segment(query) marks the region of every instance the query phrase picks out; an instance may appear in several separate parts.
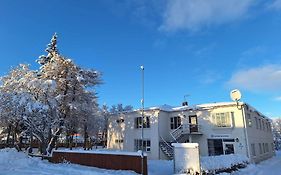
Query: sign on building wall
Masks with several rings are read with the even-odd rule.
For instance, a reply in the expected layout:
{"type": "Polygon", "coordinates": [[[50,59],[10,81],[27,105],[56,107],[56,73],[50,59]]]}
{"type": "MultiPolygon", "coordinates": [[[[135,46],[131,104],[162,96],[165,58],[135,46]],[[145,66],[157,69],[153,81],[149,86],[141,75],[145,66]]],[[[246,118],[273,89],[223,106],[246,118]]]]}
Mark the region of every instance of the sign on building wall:
{"type": "Polygon", "coordinates": [[[173,143],[172,145],[174,148],[174,174],[188,174],[195,175],[200,174],[200,168],[199,149],[199,144],[197,143],[173,143]]]}
{"type": "Polygon", "coordinates": [[[230,134],[210,134],[210,138],[215,139],[221,139],[226,138],[230,138],[230,134]]]}

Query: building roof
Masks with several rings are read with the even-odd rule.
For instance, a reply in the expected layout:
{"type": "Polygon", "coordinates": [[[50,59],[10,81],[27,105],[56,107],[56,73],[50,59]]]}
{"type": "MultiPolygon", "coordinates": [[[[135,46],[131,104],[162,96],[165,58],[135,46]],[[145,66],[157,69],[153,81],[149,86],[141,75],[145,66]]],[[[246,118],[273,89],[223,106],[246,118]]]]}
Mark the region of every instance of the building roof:
{"type": "MultiPolygon", "coordinates": [[[[231,106],[235,106],[238,104],[235,102],[214,102],[212,103],[208,103],[200,104],[189,106],[180,106],[176,107],[172,106],[166,104],[157,106],[149,107],[145,108],[144,111],[158,110],[166,112],[174,112],[192,110],[206,110],[211,109],[216,107],[231,106]]],[[[248,109],[253,112],[255,112],[262,117],[267,119],[270,120],[272,120],[271,119],[267,117],[250,105],[244,102],[239,102],[239,106],[240,105],[246,104],[248,109]]],[[[125,111],[122,113],[128,113],[141,111],[143,109],[135,109],[137,110],[129,111],[125,111]]]]}

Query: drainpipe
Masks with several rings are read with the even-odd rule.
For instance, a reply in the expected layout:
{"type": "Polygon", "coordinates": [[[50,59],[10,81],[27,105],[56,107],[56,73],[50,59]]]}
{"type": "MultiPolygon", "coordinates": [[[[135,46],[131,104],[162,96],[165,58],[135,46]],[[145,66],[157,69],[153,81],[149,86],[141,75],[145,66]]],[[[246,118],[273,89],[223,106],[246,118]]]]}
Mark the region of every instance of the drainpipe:
{"type": "MultiPolygon", "coordinates": [[[[246,125],[247,127],[246,123],[245,108],[246,104],[243,104],[242,102],[241,109],[242,115],[244,127],[244,135],[245,137],[246,151],[247,156],[250,160],[250,150],[249,146],[251,145],[249,145],[248,136],[247,129],[246,125]]],[[[237,106],[238,108],[238,104],[237,102],[237,106]]]]}

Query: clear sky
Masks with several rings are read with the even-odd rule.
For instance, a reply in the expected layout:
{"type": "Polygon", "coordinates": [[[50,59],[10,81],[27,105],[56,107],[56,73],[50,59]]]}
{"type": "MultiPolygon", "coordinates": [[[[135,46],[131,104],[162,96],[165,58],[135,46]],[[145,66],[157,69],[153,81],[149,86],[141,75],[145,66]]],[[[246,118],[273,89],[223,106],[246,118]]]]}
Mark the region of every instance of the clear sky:
{"type": "Polygon", "coordinates": [[[242,100],[249,103],[263,113],[271,117],[281,116],[281,0],[134,0],[46,0],[0,0],[0,7],[0,75],[6,74],[12,66],[16,66],[20,63],[30,63],[34,69],[39,67],[35,61],[40,55],[45,54],[44,50],[54,32],[58,33],[58,46],[60,53],[74,60],[78,65],[88,68],[95,68],[103,73],[103,84],[98,87],[99,104],[105,103],[109,105],[120,103],[133,105],[136,109],[140,107],[141,91],[141,74],[140,65],[145,65],[145,106],[151,106],[165,104],[176,106],[181,104],[186,94],[190,95],[187,99],[192,104],[226,101],[230,101],[229,92],[234,88],[239,88],[243,96],[242,100]]]}

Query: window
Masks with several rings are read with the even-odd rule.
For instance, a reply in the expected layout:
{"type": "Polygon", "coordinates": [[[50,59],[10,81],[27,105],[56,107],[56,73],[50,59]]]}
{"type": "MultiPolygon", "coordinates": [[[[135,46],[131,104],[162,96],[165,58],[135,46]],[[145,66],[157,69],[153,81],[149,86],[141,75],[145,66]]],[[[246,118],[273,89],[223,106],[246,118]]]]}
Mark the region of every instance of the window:
{"type": "Polygon", "coordinates": [[[124,123],[124,119],[122,118],[118,119],[116,121],[118,124],[123,123],[124,123]]]}
{"type": "Polygon", "coordinates": [[[248,126],[251,127],[252,127],[252,125],[251,114],[249,112],[247,115],[248,122],[248,126]]]}
{"type": "Polygon", "coordinates": [[[265,143],[265,151],[268,152],[269,152],[269,150],[268,143],[265,143]]]}
{"type": "Polygon", "coordinates": [[[255,143],[251,144],[251,150],[252,156],[256,156],[255,144],[253,144],[255,143]]]}
{"type": "Polygon", "coordinates": [[[228,154],[234,154],[234,144],[231,144],[227,143],[229,144],[225,144],[225,150],[224,151],[225,155],[228,154]]]}
{"type": "Polygon", "coordinates": [[[259,145],[259,153],[262,154],[263,153],[262,148],[262,146],[260,142],[259,145]]]}
{"type": "Polygon", "coordinates": [[[259,119],[259,129],[262,130],[261,121],[261,119],[259,119]]]}
{"type": "Polygon", "coordinates": [[[120,139],[115,139],[115,143],[123,143],[123,139],[118,140],[120,139]]]}
{"type": "Polygon", "coordinates": [[[256,129],[259,129],[258,125],[258,121],[257,117],[255,117],[256,129]]]}
{"type": "Polygon", "coordinates": [[[265,147],[265,143],[263,143],[263,153],[265,153],[266,152],[265,147]]]}
{"type": "MultiPolygon", "coordinates": [[[[138,117],[136,118],[135,119],[135,128],[142,128],[142,117],[138,117]]],[[[144,122],[143,127],[146,128],[150,128],[150,121],[149,116],[145,116],[147,117],[144,117],[144,122]]]]}
{"type": "Polygon", "coordinates": [[[222,139],[208,139],[208,150],[209,156],[221,155],[224,154],[223,148],[223,144],[222,139]]]}
{"type": "Polygon", "coordinates": [[[178,115],[177,117],[171,117],[170,120],[170,129],[175,129],[179,127],[180,125],[181,127],[181,119],[178,115]]]}
{"type": "MultiPolygon", "coordinates": [[[[143,150],[146,152],[150,152],[151,150],[151,145],[150,140],[143,140],[143,150]]],[[[137,139],[135,140],[134,141],[134,145],[135,151],[142,150],[142,141],[141,139],[137,139]]]]}
{"type": "Polygon", "coordinates": [[[217,127],[232,127],[231,118],[230,113],[228,112],[224,113],[216,113],[212,114],[212,118],[213,124],[217,127]]]}

